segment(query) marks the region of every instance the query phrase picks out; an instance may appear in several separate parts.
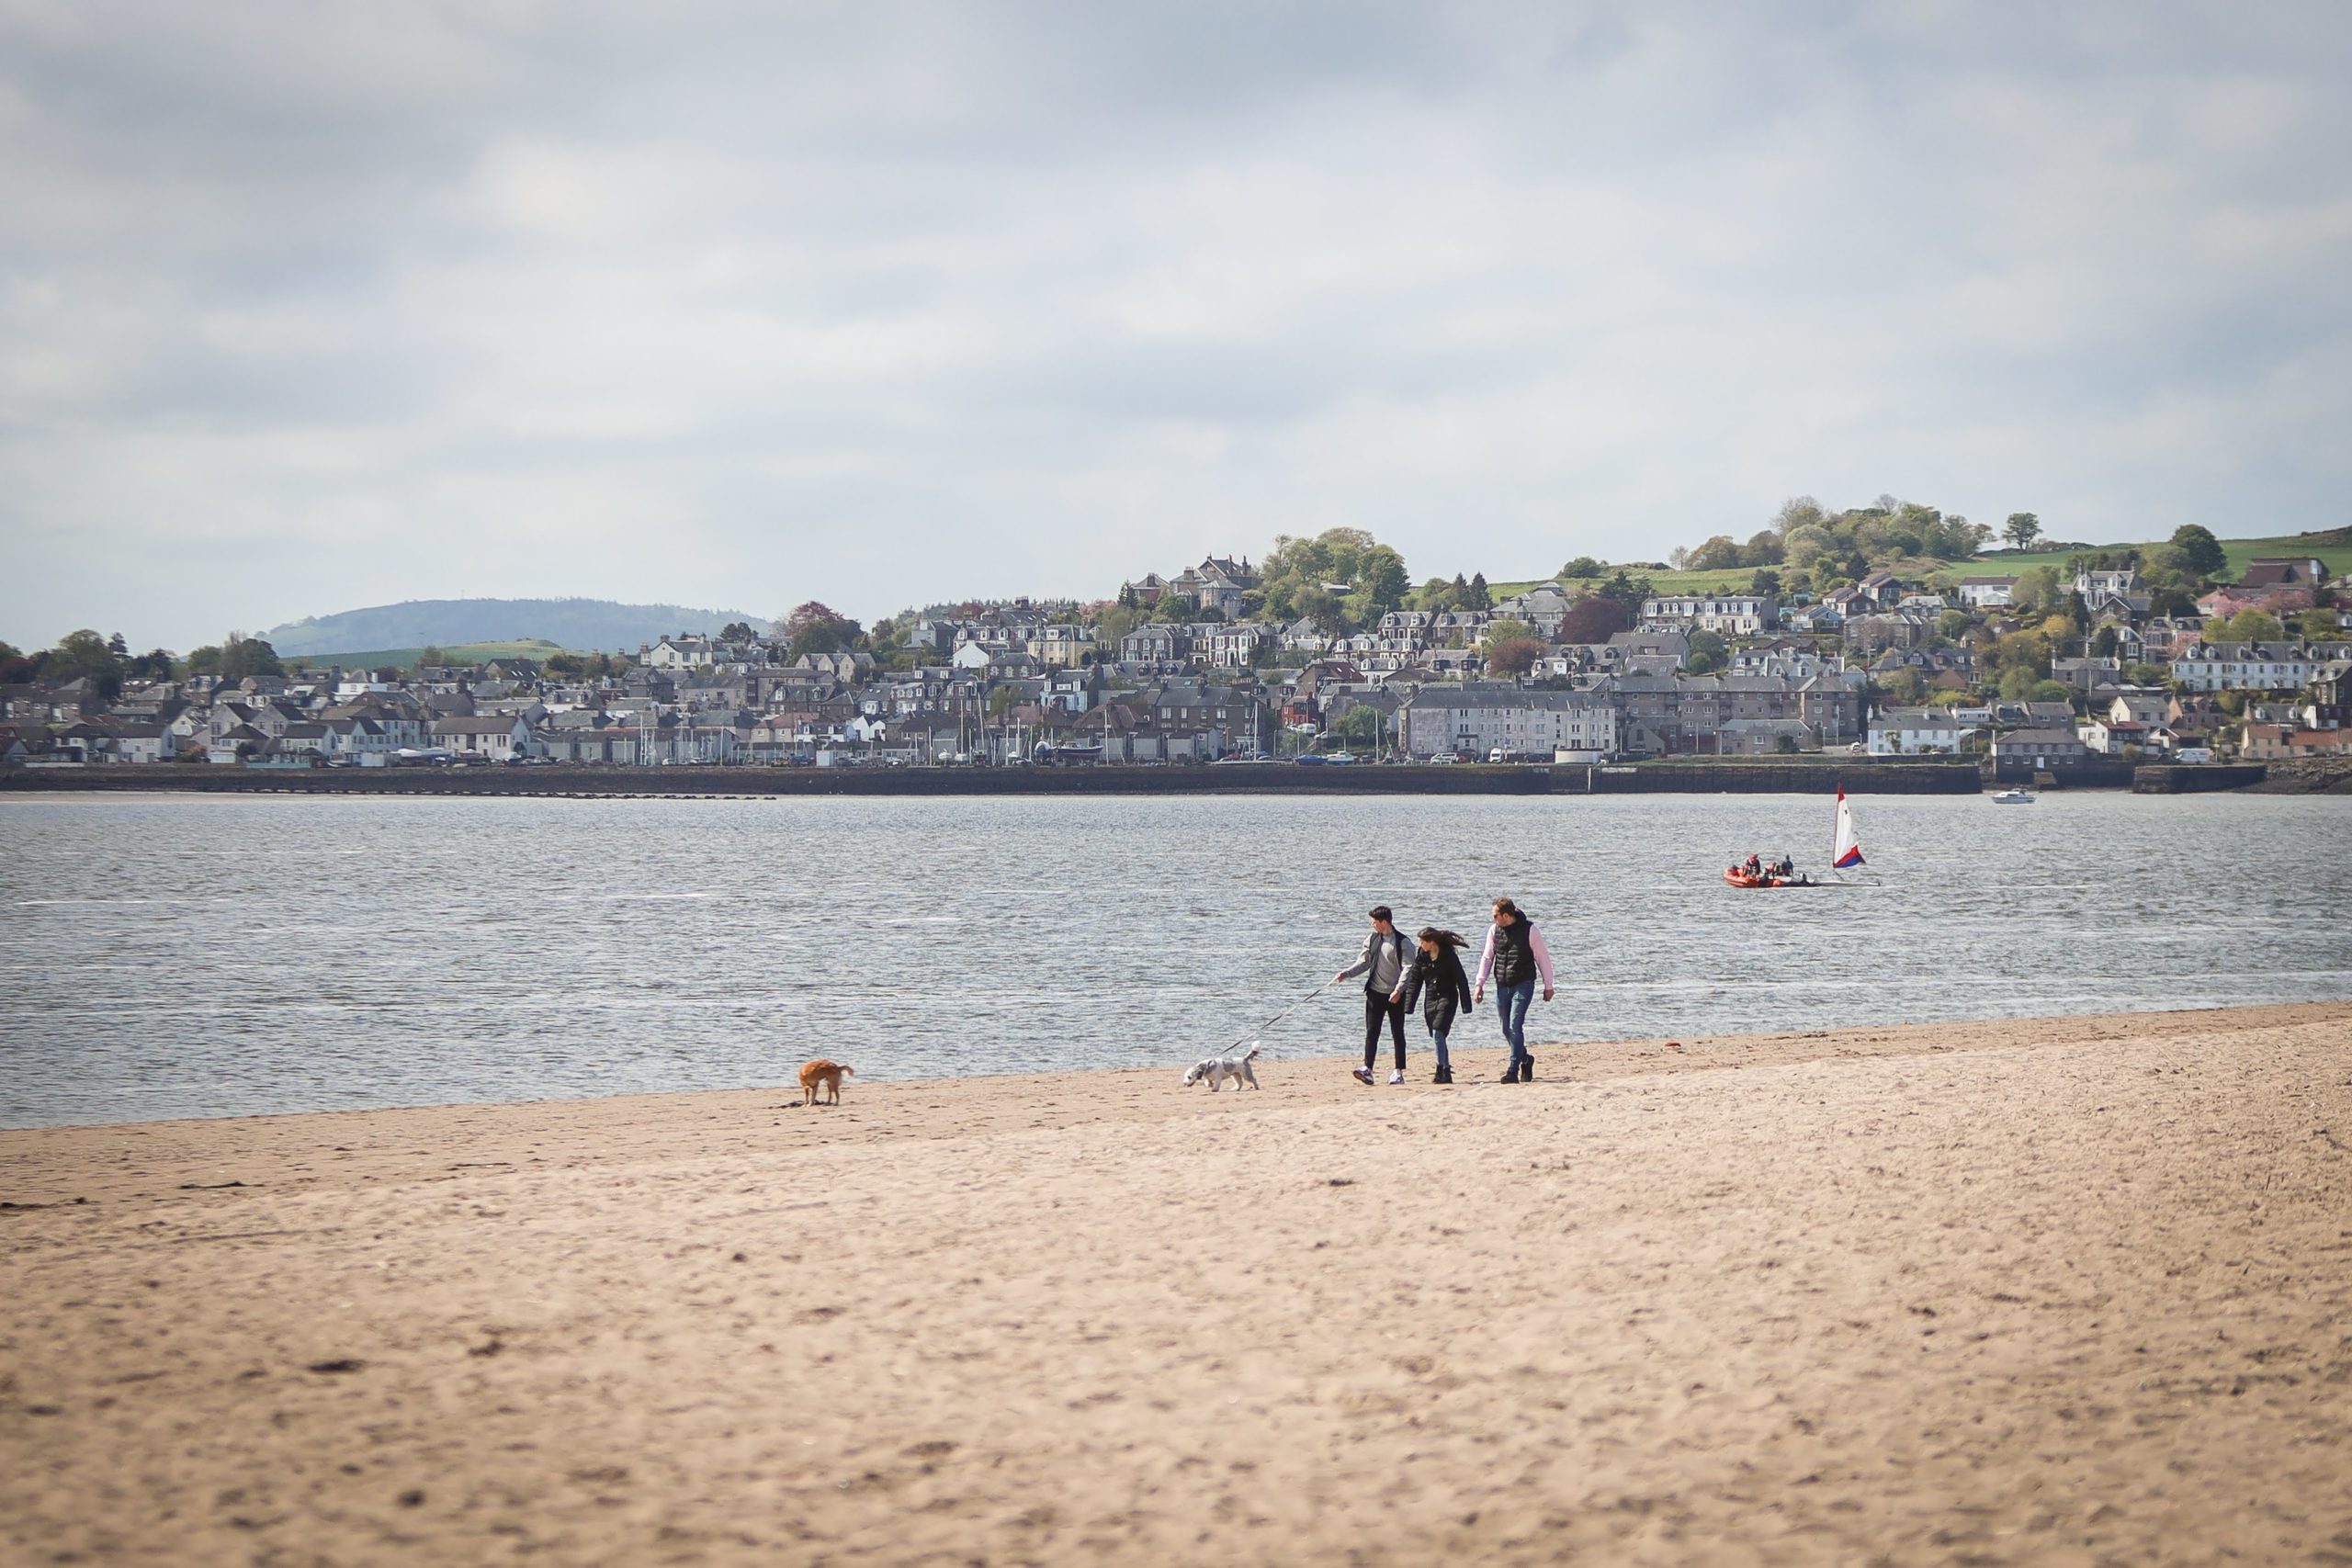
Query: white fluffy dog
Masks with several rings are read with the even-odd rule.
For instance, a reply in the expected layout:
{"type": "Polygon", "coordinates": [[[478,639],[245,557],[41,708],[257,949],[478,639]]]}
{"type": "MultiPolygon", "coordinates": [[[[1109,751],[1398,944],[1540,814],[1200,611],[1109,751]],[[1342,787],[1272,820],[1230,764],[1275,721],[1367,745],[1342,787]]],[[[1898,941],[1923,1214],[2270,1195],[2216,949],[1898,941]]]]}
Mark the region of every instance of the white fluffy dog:
{"type": "Polygon", "coordinates": [[[1250,1064],[1259,1054],[1259,1046],[1254,1043],[1242,1055],[1204,1058],[1187,1070],[1182,1079],[1182,1086],[1189,1087],[1205,1078],[1209,1082],[1212,1093],[1217,1092],[1226,1079],[1232,1079],[1238,1088],[1244,1084],[1252,1089],[1261,1089],[1250,1064]]]}

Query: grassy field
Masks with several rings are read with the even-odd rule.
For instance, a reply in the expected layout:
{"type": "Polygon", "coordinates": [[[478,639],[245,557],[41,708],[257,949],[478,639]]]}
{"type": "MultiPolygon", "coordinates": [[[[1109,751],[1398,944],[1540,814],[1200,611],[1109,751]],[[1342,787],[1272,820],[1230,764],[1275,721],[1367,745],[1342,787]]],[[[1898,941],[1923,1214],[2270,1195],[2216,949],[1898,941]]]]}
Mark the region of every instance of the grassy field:
{"type": "MultiPolygon", "coordinates": [[[[2334,577],[2352,574],[2352,530],[2337,529],[2323,534],[2221,540],[2228,560],[2226,578],[2233,581],[2256,557],[2306,556],[2320,559],[2334,577]]],[[[1974,575],[2015,575],[2040,565],[2061,567],[2079,550],[2034,552],[1995,552],[1948,564],[1921,559],[1895,569],[1906,577],[1945,572],[1954,577],[1974,575]]],[[[1745,591],[1755,572],[1750,568],[1709,571],[1647,570],[1628,566],[1629,576],[1649,579],[1655,592],[1663,594],[1705,594],[1745,591]]],[[[1489,589],[1497,599],[1541,585],[1541,581],[1494,582],[1489,589]]],[[[2164,540],[2091,546],[2089,549],[2113,551],[2149,548],[2164,540]]]]}
{"type": "MultiPolygon", "coordinates": [[[[540,660],[565,650],[558,644],[541,639],[525,639],[443,646],[441,653],[449,664],[480,665],[502,659],[520,658],[540,660]]],[[[284,660],[288,668],[302,666],[320,668],[338,665],[347,668],[413,667],[423,650],[417,648],[341,653],[303,655],[284,660]]]]}
{"type": "MultiPolygon", "coordinates": [[[[2221,540],[2228,563],[2225,578],[2235,580],[2252,559],[2260,557],[2309,557],[2320,559],[2334,577],[2352,572],[2352,536],[2340,529],[2326,534],[2221,540]]],[[[2003,552],[1979,556],[1956,566],[1969,575],[2012,575],[2041,565],[2063,567],[2076,550],[2021,553],[2003,552]]],[[[2094,550],[2148,549],[2163,540],[2095,546],[2094,550]]]]}

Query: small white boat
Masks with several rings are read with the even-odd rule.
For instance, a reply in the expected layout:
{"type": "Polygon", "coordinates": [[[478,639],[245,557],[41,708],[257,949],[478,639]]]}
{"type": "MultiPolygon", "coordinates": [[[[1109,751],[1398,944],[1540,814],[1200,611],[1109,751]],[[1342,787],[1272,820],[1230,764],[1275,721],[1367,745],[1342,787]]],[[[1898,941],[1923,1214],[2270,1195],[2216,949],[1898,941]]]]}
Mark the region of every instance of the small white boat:
{"type": "Polygon", "coordinates": [[[2010,805],[2033,804],[2037,798],[2034,794],[2021,787],[2014,787],[1991,794],[1990,799],[1993,804],[2010,805]]]}

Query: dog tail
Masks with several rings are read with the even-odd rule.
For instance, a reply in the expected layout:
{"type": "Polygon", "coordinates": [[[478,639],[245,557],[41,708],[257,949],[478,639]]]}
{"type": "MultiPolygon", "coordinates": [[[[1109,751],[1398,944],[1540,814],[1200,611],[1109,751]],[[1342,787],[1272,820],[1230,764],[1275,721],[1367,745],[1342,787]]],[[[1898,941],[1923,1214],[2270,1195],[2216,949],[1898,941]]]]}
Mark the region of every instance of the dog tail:
{"type": "Polygon", "coordinates": [[[846,1065],[842,1065],[839,1069],[842,1074],[845,1076],[854,1076],[854,1068],[846,1065]]]}
{"type": "Polygon", "coordinates": [[[1259,1056],[1261,1048],[1258,1042],[1253,1041],[1249,1050],[1239,1058],[1243,1061],[1252,1061],[1259,1056]]]}

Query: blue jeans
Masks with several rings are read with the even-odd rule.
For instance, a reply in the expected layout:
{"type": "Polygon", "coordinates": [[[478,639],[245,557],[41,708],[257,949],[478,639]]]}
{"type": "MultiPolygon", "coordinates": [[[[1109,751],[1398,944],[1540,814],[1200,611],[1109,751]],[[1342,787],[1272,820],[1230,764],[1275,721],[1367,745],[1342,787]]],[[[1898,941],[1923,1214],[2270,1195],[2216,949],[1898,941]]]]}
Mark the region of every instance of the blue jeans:
{"type": "Polygon", "coordinates": [[[1448,1030],[1432,1029],[1431,1033],[1436,1060],[1436,1070],[1441,1074],[1450,1074],[1450,1060],[1448,1049],[1448,1030]]]}
{"type": "Polygon", "coordinates": [[[1532,1060],[1526,1048],[1524,1032],[1526,1015],[1535,994],[1536,983],[1532,980],[1509,984],[1498,984],[1496,989],[1497,1008],[1503,1033],[1510,1047],[1510,1062],[1514,1066],[1523,1061],[1532,1060]]]}

